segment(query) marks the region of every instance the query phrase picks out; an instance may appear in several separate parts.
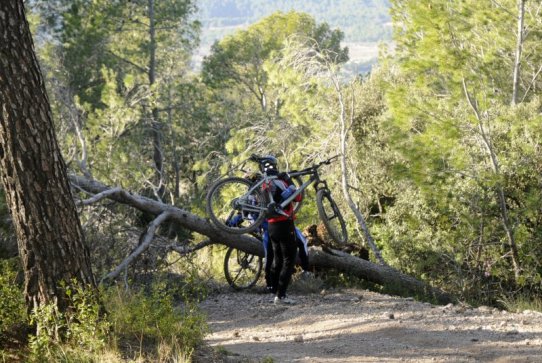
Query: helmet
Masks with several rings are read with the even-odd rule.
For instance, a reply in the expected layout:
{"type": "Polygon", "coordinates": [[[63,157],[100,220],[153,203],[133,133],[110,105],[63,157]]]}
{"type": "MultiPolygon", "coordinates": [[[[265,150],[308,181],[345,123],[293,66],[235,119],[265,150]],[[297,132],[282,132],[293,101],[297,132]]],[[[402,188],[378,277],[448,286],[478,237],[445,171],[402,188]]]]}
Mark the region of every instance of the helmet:
{"type": "Polygon", "coordinates": [[[260,168],[261,172],[269,174],[278,174],[278,169],[277,167],[278,161],[274,156],[268,155],[269,156],[265,156],[260,159],[260,168]]]}

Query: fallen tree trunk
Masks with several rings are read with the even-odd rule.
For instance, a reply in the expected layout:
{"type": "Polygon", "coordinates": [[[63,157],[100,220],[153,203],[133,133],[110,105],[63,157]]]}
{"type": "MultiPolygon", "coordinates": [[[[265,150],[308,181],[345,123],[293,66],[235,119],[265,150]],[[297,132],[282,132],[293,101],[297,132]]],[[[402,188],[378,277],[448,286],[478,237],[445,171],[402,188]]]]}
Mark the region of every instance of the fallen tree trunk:
{"type": "Polygon", "coordinates": [[[327,250],[314,247],[310,249],[310,264],[318,268],[331,268],[357,276],[366,280],[386,287],[388,291],[399,294],[406,293],[410,295],[428,297],[432,298],[443,305],[454,301],[453,297],[448,294],[425,283],[411,276],[402,273],[386,265],[378,265],[366,260],[357,257],[341,251],[333,250],[327,250]]]}
{"type": "MultiPolygon", "coordinates": [[[[201,247],[212,244],[220,244],[236,248],[249,253],[263,257],[264,253],[262,243],[257,239],[248,235],[241,235],[231,234],[218,229],[209,221],[185,210],[150,199],[139,195],[133,194],[120,188],[111,188],[99,182],[85,177],[71,175],[70,180],[73,186],[94,196],[82,204],[89,204],[105,198],[134,207],[139,210],[156,216],[167,215],[167,219],[174,220],[185,228],[209,237],[208,243],[201,243],[201,247]]],[[[310,265],[319,269],[331,268],[349,273],[374,283],[388,287],[394,291],[416,295],[430,296],[440,303],[448,303],[454,301],[451,296],[412,277],[404,274],[388,266],[378,265],[341,251],[326,248],[310,247],[310,265]]],[[[172,249],[180,253],[187,253],[198,249],[172,246],[172,249]]],[[[134,256],[129,256],[127,264],[132,260],[134,256]]],[[[110,273],[107,278],[115,278],[110,273]]]]}

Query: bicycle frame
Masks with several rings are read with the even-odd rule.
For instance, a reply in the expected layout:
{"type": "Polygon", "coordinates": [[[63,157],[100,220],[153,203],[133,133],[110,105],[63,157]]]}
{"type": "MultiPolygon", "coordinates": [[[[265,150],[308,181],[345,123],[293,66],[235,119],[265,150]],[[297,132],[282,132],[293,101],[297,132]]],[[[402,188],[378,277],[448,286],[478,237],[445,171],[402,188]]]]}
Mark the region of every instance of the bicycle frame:
{"type": "MultiPolygon", "coordinates": [[[[319,185],[323,184],[323,189],[328,189],[327,184],[325,181],[320,180],[318,168],[325,163],[329,163],[330,160],[300,171],[293,171],[288,174],[292,177],[310,175],[309,179],[297,187],[296,191],[278,205],[279,209],[278,213],[285,214],[280,211],[290,204],[299,195],[312,184],[315,184],[315,189],[317,190],[321,189],[319,185]]],[[[262,179],[256,183],[242,196],[235,201],[236,205],[246,212],[255,212],[253,213],[269,212],[271,207],[275,207],[271,193],[267,190],[267,198],[272,201],[264,208],[260,208],[256,206],[249,201],[251,194],[255,191],[264,189],[263,185],[269,183],[273,180],[278,178],[277,176],[264,174],[262,179]],[[246,202],[240,202],[246,200],[246,202]]]]}
{"type": "Polygon", "coordinates": [[[320,180],[317,168],[310,168],[302,171],[294,171],[288,174],[292,177],[310,175],[309,179],[296,189],[296,191],[279,205],[283,210],[286,206],[290,203],[310,185],[315,183],[315,189],[318,190],[318,185],[323,184],[325,189],[327,189],[327,183],[320,180]]]}

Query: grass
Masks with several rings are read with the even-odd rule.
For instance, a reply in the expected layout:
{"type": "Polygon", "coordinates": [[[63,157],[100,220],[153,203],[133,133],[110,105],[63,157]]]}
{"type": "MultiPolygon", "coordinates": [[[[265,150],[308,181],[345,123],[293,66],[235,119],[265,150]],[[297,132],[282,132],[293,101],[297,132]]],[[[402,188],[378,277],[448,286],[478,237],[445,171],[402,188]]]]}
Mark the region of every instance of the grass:
{"type": "Polygon", "coordinates": [[[10,280],[0,281],[3,300],[3,324],[0,333],[0,362],[67,362],[191,362],[194,351],[202,342],[207,330],[205,317],[198,308],[199,299],[206,296],[205,289],[189,277],[172,281],[155,280],[150,286],[133,287],[129,290],[114,286],[99,292],[103,305],[99,304],[90,289],[71,289],[65,286],[71,307],[67,312],[60,312],[54,304],[43,305],[28,317],[21,317],[20,312],[26,310],[20,289],[6,288],[15,286],[10,280]]]}
{"type": "Polygon", "coordinates": [[[529,296],[523,294],[518,296],[508,297],[504,297],[497,301],[501,303],[506,310],[511,312],[520,313],[527,310],[533,311],[542,312],[542,298],[529,296]]]}

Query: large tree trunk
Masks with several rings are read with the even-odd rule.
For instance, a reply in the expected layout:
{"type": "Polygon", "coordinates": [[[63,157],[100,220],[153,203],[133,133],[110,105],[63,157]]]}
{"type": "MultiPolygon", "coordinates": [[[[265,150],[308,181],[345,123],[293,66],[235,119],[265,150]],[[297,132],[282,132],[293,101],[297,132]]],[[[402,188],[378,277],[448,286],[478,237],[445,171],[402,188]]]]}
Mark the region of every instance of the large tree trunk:
{"type": "Polygon", "coordinates": [[[32,39],[25,16],[23,1],[0,1],[0,160],[1,176],[16,232],[18,247],[25,274],[25,296],[29,308],[56,301],[61,312],[67,307],[66,297],[58,283],[64,281],[69,284],[74,279],[81,284],[95,286],[90,264],[89,253],[84,243],[82,230],[71,193],[65,166],[55,137],[51,111],[43,81],[33,47],[32,39]]]}
{"type": "MultiPolygon", "coordinates": [[[[184,210],[144,197],[130,193],[119,188],[112,189],[96,181],[78,176],[70,176],[71,183],[85,191],[96,196],[86,202],[90,203],[105,198],[129,205],[142,211],[159,216],[155,221],[162,216],[167,216],[163,219],[174,220],[184,227],[209,237],[211,243],[217,243],[236,248],[263,257],[264,253],[262,243],[258,240],[247,235],[236,235],[223,232],[214,227],[210,221],[184,210]]],[[[451,296],[416,279],[387,266],[378,265],[349,254],[340,251],[311,247],[310,252],[310,264],[317,268],[331,268],[353,274],[372,282],[390,287],[394,290],[415,295],[429,296],[442,303],[447,303],[453,300],[451,296]]],[[[118,275],[113,273],[106,277],[113,277],[118,275]]],[[[115,271],[121,271],[118,267],[115,271]]]]}

